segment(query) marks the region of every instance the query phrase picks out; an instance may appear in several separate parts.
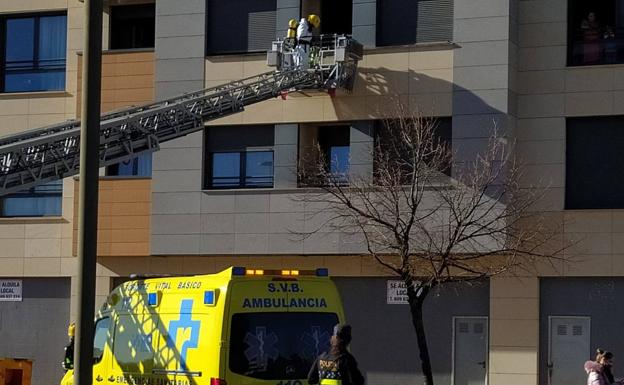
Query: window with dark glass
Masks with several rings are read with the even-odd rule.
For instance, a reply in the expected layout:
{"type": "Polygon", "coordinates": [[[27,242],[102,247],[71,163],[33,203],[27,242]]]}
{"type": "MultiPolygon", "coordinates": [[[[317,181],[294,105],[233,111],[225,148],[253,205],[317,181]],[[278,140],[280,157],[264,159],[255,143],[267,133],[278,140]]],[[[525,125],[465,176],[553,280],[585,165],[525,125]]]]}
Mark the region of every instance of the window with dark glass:
{"type": "Polygon", "coordinates": [[[207,0],[207,21],[206,50],[208,55],[219,54],[255,52],[263,52],[271,48],[271,42],[276,38],[276,0],[207,0]]]}
{"type": "Polygon", "coordinates": [[[125,49],[148,48],[153,48],[155,40],[155,4],[147,4],[116,6],[111,7],[110,20],[110,49],[125,49]]]}
{"type": "Polygon", "coordinates": [[[377,46],[385,46],[447,41],[453,41],[453,0],[377,0],[377,46]]]}
{"type": "Polygon", "coordinates": [[[350,158],[350,133],[351,127],[347,125],[315,126],[302,125],[300,129],[299,148],[299,185],[316,187],[325,185],[331,182],[347,185],[349,180],[350,158]],[[320,166],[324,167],[323,171],[319,170],[320,166]]]}
{"type": "Polygon", "coordinates": [[[152,153],[145,153],[147,154],[142,154],[134,158],[106,167],[106,176],[118,176],[122,177],[127,176],[136,176],[149,177],[152,173],[152,153]]]}
{"type": "Polygon", "coordinates": [[[0,197],[0,216],[5,217],[32,217],[55,216],[61,216],[62,212],[62,181],[60,180],[39,185],[26,190],[0,197]]]}
{"type": "Polygon", "coordinates": [[[3,92],[23,92],[65,90],[65,82],[67,17],[63,14],[44,14],[39,15],[0,17],[1,42],[3,47],[0,70],[1,88],[3,92]]]}
{"type": "Polygon", "coordinates": [[[311,367],[317,356],[328,349],[334,325],[338,323],[338,316],[334,313],[313,313],[297,312],[287,313],[283,312],[277,313],[266,312],[262,313],[240,313],[232,315],[230,338],[229,366],[231,371],[238,374],[260,380],[295,380],[306,378],[311,367]],[[263,360],[254,359],[263,353],[263,360]]]}
{"type": "Polygon", "coordinates": [[[568,0],[568,64],[572,66],[589,65],[624,63],[624,0],[606,0],[602,1],[568,0]]]}
{"type": "Polygon", "coordinates": [[[325,34],[352,34],[352,27],[353,1],[323,0],[321,8],[321,20],[320,33],[325,34]]]}
{"type": "Polygon", "coordinates": [[[596,117],[568,118],[566,122],[566,168],[565,191],[565,209],[619,209],[624,208],[624,153],[624,116],[612,116],[610,117],[596,117]]]}
{"type": "Polygon", "coordinates": [[[325,159],[325,163],[330,174],[342,183],[348,183],[348,176],[350,160],[350,126],[325,126],[319,128],[318,140],[320,149],[325,159]]]}
{"type": "MultiPolygon", "coordinates": [[[[390,167],[394,164],[401,169],[401,177],[405,184],[410,184],[414,164],[411,152],[414,148],[405,145],[403,141],[395,132],[400,129],[397,122],[391,121],[375,121],[375,151],[379,151],[382,153],[376,153],[375,159],[384,158],[384,167],[390,167]]],[[[436,118],[427,123],[433,124],[433,137],[431,138],[434,144],[440,144],[447,151],[452,151],[452,118],[448,117],[436,118]]],[[[452,171],[452,162],[449,162],[444,169],[439,170],[442,174],[450,176],[452,171]]],[[[373,165],[376,175],[379,165],[375,163],[373,165]]]]}
{"type": "Polygon", "coordinates": [[[274,125],[264,126],[235,126],[213,127],[206,129],[205,134],[206,163],[205,168],[204,187],[208,189],[229,188],[273,188],[273,157],[274,125]]]}

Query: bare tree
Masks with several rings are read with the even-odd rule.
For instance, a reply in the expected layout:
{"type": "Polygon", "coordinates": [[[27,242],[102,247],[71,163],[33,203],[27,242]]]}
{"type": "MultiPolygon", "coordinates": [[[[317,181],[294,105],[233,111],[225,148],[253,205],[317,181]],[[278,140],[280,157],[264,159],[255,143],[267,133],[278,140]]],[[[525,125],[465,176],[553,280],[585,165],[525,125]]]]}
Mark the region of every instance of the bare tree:
{"type": "Polygon", "coordinates": [[[300,183],[320,188],[317,193],[305,193],[305,201],[324,205],[323,214],[329,216],[325,225],[342,232],[362,234],[369,254],[379,263],[401,279],[406,286],[413,327],[416,333],[425,385],[433,385],[431,363],[423,321],[423,302],[432,290],[448,283],[474,281],[506,273],[512,274],[520,269],[532,269],[539,260],[551,261],[557,259],[560,251],[547,246],[560,229],[531,207],[541,198],[544,191],[520,187],[521,168],[511,154],[511,145],[492,128],[493,134],[484,149],[469,162],[454,162],[450,146],[436,132],[436,120],[399,113],[396,119],[388,120],[378,132],[371,153],[374,165],[372,175],[353,175],[337,173],[336,159],[330,159],[318,146],[305,157],[299,168],[300,183]]]}

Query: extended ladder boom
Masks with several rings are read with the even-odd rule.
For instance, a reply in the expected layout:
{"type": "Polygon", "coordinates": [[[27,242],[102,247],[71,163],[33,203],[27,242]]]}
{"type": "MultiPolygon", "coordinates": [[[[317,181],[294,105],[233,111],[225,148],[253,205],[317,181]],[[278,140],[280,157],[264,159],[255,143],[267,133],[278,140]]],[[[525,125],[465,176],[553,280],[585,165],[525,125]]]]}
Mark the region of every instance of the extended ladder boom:
{"type": "MultiPolygon", "coordinates": [[[[305,70],[278,65],[278,70],[151,104],[122,110],[101,116],[99,161],[101,167],[129,160],[140,153],[157,151],[161,143],[204,129],[204,122],[242,111],[246,106],[278,96],[285,91],[342,87],[351,88],[357,62],[361,57],[361,46],[348,37],[333,37],[334,43],[323,42],[319,49],[329,58],[329,52],[347,49],[346,57],[339,55],[339,60],[333,60],[333,64],[324,63],[313,69],[305,70]]],[[[0,195],[11,193],[43,183],[74,175],[79,172],[80,122],[76,120],[66,122],[25,132],[0,139],[0,195]]]]}

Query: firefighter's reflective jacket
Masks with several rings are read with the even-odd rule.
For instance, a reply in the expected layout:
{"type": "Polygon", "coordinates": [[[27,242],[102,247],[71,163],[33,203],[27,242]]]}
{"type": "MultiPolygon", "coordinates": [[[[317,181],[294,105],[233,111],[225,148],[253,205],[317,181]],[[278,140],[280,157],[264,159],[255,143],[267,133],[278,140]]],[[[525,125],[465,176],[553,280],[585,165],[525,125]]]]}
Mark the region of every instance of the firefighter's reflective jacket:
{"type": "Polygon", "coordinates": [[[364,378],[358,368],[356,360],[350,353],[345,351],[337,355],[330,353],[324,353],[319,356],[312,367],[308,376],[308,381],[310,384],[331,385],[364,385],[364,378]]]}

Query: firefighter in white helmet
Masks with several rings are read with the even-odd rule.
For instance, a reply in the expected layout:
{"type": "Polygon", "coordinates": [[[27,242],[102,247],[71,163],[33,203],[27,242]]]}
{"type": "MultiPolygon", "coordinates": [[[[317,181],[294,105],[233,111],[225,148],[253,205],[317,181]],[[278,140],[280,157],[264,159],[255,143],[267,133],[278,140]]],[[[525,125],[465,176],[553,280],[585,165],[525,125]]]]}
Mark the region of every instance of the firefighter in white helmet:
{"type": "Polygon", "coordinates": [[[297,39],[297,46],[295,54],[295,65],[306,70],[309,66],[309,55],[313,34],[313,28],[318,28],[320,25],[320,20],[319,15],[311,14],[306,18],[301,18],[301,19],[297,27],[297,31],[296,35],[297,39]]]}

